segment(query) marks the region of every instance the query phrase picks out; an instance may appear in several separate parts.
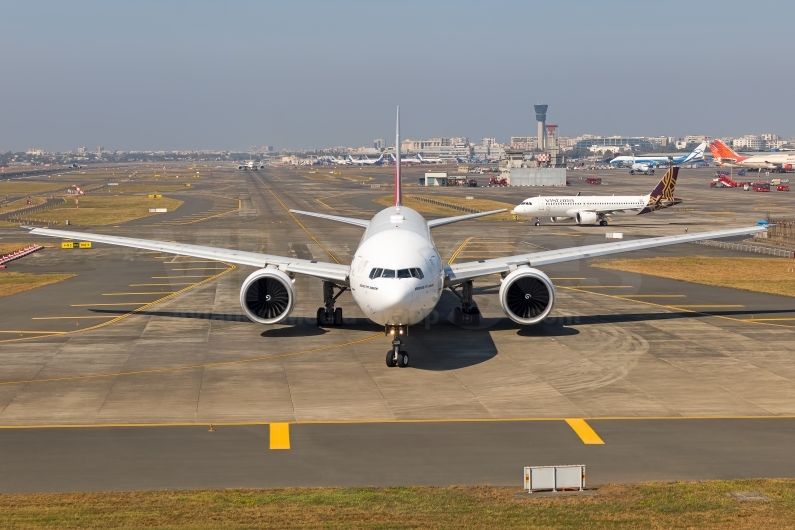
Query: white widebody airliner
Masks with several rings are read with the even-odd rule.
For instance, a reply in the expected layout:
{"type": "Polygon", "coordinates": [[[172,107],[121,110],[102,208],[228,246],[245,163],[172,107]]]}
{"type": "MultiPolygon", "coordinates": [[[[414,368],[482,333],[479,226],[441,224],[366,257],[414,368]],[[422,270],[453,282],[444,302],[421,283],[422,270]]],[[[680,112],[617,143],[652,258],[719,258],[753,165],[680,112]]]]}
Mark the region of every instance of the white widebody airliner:
{"type": "MultiPolygon", "coordinates": [[[[342,310],[334,307],[336,299],[343,291],[349,290],[358,306],[367,318],[384,327],[385,333],[393,341],[385,359],[388,366],[409,366],[409,354],[401,349],[410,325],[420,323],[437,305],[445,288],[450,290],[461,300],[461,307],[455,310],[467,319],[479,314],[473,300],[473,279],[499,273],[502,277],[498,297],[508,318],[524,326],[542,322],[552,310],[556,292],[549,277],[536,267],[574,260],[706,239],[744,235],[764,231],[765,227],[758,226],[617,242],[537,252],[506,257],[444,265],[431,235],[431,229],[447,224],[505,211],[501,210],[430,220],[426,220],[415,210],[402,205],[402,195],[399,147],[396,152],[395,203],[375,215],[370,221],[294,210],[292,212],[350,224],[363,228],[365,232],[350,265],[197,245],[30,227],[32,234],[77,239],[228,262],[258,268],[241,284],[240,299],[242,309],[252,321],[267,325],[282,323],[290,314],[296,303],[295,275],[302,274],[323,280],[324,305],[317,310],[317,324],[323,326],[342,324],[342,310]]],[[[398,109],[397,146],[400,146],[398,109]]]]}
{"type": "MultiPolygon", "coordinates": [[[[631,216],[649,213],[682,203],[682,200],[673,196],[676,184],[679,168],[675,166],[670,168],[650,194],[639,196],[557,196],[528,198],[514,208],[511,213],[519,215],[536,217],[549,216],[552,222],[558,222],[572,220],[581,225],[596,225],[607,226],[607,217],[620,216],[631,216]]],[[[537,220],[536,225],[541,223],[537,220]]]]}
{"type": "Polygon", "coordinates": [[[680,165],[703,160],[704,153],[707,147],[707,142],[702,142],[690,154],[676,157],[661,155],[641,155],[637,156],[631,155],[622,155],[610,160],[610,164],[619,167],[629,166],[632,172],[646,172],[660,164],[680,165]]]}
{"type": "Polygon", "coordinates": [[[354,164],[363,165],[380,165],[383,161],[384,157],[382,153],[377,159],[371,159],[366,156],[362,157],[364,158],[354,159],[349,155],[348,159],[354,164]]]}

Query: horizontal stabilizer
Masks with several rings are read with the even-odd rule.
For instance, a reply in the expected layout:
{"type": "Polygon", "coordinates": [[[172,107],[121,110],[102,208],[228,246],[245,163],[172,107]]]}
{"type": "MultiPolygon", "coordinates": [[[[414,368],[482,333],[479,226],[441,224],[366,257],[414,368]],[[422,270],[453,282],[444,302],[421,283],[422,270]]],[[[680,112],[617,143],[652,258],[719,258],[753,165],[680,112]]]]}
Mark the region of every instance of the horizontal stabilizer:
{"type": "Polygon", "coordinates": [[[507,211],[507,209],[496,210],[459,216],[449,217],[431,220],[427,222],[429,228],[433,228],[439,226],[475,218],[491,215],[507,211]]]}
{"type": "Polygon", "coordinates": [[[334,221],[353,225],[365,228],[369,227],[369,221],[360,219],[337,216],[324,214],[313,212],[302,211],[291,209],[289,212],[304,215],[311,216],[334,221]]]}

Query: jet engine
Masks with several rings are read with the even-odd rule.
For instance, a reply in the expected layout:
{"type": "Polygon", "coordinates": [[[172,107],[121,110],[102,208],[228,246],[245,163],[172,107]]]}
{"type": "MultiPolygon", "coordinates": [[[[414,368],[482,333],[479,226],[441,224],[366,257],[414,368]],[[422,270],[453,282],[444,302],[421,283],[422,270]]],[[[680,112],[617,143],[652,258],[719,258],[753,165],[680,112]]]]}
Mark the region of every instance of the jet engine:
{"type": "Polygon", "coordinates": [[[569,217],[551,217],[550,220],[554,223],[568,221],[566,220],[572,219],[569,217]]]}
{"type": "Polygon", "coordinates": [[[553,285],[548,276],[539,270],[526,267],[522,267],[507,275],[502,281],[499,292],[499,299],[502,307],[507,316],[517,323],[528,325],[535,324],[547,317],[554,305],[555,293],[553,285]]]}
{"type": "Polygon", "coordinates": [[[281,322],[289,316],[294,306],[296,295],[296,291],[292,280],[286,273],[274,268],[266,268],[256,271],[248,276],[241,287],[240,296],[240,303],[245,313],[252,321],[263,324],[275,324],[281,322]]]}
{"type": "Polygon", "coordinates": [[[576,220],[577,224],[582,225],[594,225],[598,223],[598,215],[593,212],[578,212],[576,215],[576,220]]]}

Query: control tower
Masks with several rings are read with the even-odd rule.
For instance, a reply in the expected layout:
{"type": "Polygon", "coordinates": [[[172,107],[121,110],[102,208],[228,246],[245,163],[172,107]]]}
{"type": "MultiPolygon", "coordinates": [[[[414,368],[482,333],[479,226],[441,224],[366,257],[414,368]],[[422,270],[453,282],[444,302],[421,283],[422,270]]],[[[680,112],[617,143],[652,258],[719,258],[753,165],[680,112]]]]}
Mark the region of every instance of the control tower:
{"type": "Polygon", "coordinates": [[[537,146],[540,151],[546,151],[546,113],[548,108],[547,104],[534,105],[534,107],[538,123],[537,136],[537,146]]]}

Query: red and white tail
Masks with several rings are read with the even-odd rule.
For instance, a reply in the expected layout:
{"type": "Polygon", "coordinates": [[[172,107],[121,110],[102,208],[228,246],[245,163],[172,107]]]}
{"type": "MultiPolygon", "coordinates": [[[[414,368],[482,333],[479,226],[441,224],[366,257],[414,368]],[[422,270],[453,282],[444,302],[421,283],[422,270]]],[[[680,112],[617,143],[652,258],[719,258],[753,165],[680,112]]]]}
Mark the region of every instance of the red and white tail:
{"type": "Polygon", "coordinates": [[[396,132],[395,157],[396,162],[395,185],[395,206],[398,207],[402,205],[402,192],[401,169],[400,139],[400,122],[399,105],[397,108],[396,132]]]}
{"type": "Polygon", "coordinates": [[[721,141],[716,139],[713,142],[721,158],[733,159],[737,160],[737,159],[741,158],[737,153],[721,141]]]}

